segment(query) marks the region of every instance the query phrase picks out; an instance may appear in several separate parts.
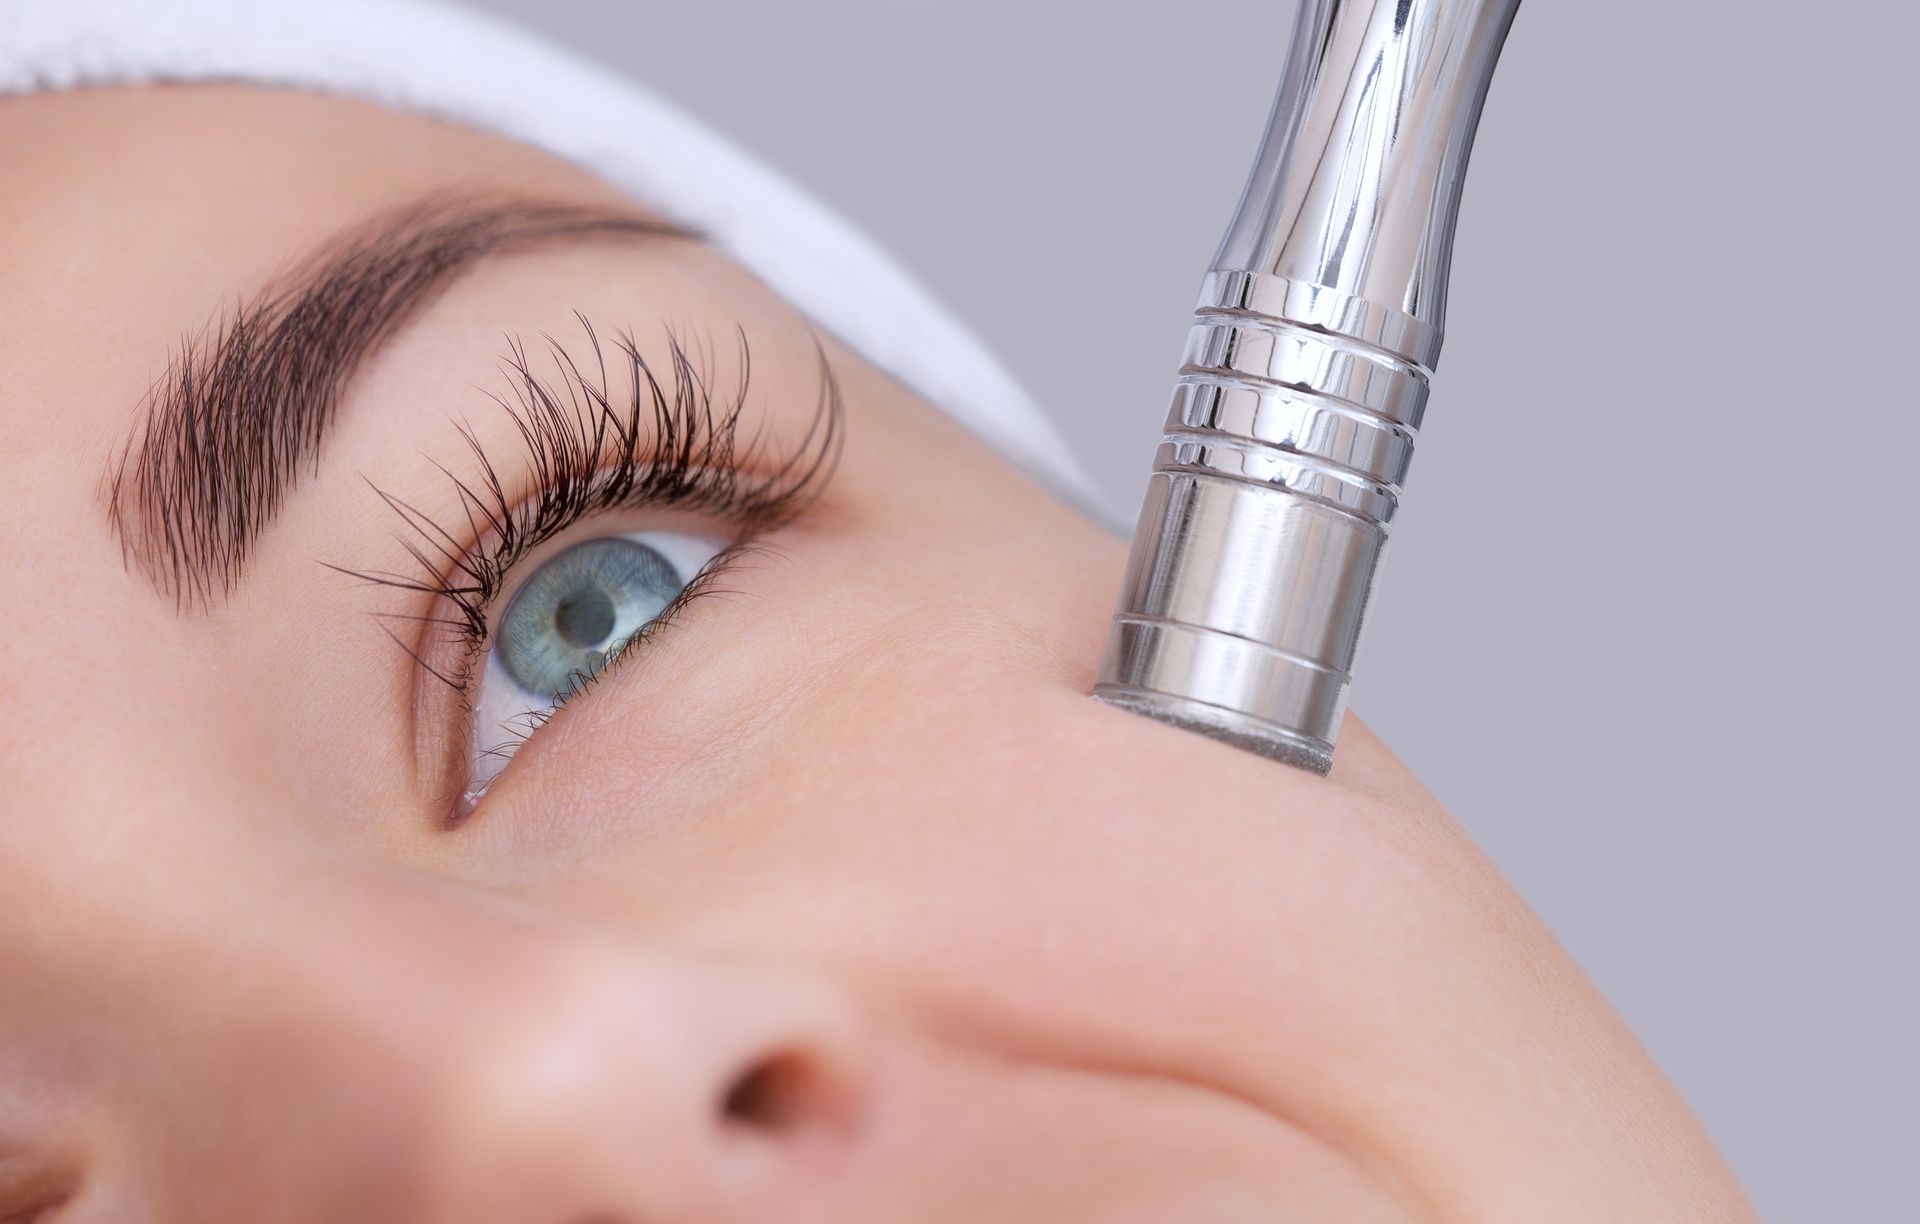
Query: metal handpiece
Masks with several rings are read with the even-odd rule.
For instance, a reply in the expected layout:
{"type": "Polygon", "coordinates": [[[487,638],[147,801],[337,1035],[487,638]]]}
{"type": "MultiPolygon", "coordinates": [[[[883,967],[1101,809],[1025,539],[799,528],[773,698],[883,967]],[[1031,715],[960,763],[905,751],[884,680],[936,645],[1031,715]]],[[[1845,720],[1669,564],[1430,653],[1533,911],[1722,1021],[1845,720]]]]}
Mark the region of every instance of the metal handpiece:
{"type": "Polygon", "coordinates": [[[1466,164],[1489,80],[1519,0],[1302,0],[1286,67],[1249,182],[1202,288],[1094,696],[1322,774],[1330,769],[1358,638],[1439,352],[1453,232],[1466,164]]]}

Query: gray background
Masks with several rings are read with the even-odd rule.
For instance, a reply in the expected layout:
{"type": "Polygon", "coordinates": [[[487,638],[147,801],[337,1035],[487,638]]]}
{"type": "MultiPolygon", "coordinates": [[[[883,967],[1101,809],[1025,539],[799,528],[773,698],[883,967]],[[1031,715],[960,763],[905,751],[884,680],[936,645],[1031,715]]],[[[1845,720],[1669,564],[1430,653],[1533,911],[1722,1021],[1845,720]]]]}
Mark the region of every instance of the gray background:
{"type": "MultiPolygon", "coordinates": [[[[1481,126],[1459,232],[1447,343],[1352,701],[1452,808],[1569,945],[1699,1110],[1769,1220],[1914,1219],[1914,937],[1915,539],[1910,485],[1919,448],[1913,311],[1916,18],[1904,3],[1808,5],[1710,0],[1528,1],[1517,20],[1481,126]]],[[[1199,278],[1237,194],[1263,119],[1291,23],[1292,0],[1129,5],[990,0],[475,0],[652,84],[865,225],[974,325],[1047,404],[1120,514],[1132,518],[1199,278]],[[1032,328],[1034,294],[1070,269],[1086,304],[1032,328]]]]}

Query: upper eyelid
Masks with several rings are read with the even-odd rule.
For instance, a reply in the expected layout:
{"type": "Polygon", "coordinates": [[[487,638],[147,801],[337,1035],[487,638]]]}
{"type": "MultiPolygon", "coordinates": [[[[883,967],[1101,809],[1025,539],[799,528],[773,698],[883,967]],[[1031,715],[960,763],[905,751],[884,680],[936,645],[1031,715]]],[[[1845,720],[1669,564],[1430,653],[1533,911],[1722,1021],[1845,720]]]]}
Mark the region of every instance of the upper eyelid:
{"type": "Polygon", "coordinates": [[[724,399],[676,335],[666,337],[671,384],[657,374],[630,335],[618,334],[611,343],[629,373],[627,402],[615,399],[606,376],[607,348],[590,320],[578,317],[597,365],[586,370],[556,342],[548,342],[554,376],[539,373],[523,344],[513,342],[505,365],[513,395],[495,400],[513,419],[527,457],[526,493],[519,495],[473,429],[456,423],[478,471],[467,478],[442,468],[459,499],[461,531],[449,530],[401,498],[376,490],[403,522],[403,543],[418,569],[417,575],[332,566],[358,579],[436,597],[472,644],[485,639],[487,610],[504,592],[507,575],[526,554],[597,511],[663,506],[706,511],[736,523],[744,536],[788,520],[818,497],[834,473],[844,440],[844,409],[831,367],[817,345],[820,381],[815,412],[801,438],[776,462],[767,462],[759,441],[739,442],[751,354],[745,331],[736,331],[741,383],[724,399]]]}

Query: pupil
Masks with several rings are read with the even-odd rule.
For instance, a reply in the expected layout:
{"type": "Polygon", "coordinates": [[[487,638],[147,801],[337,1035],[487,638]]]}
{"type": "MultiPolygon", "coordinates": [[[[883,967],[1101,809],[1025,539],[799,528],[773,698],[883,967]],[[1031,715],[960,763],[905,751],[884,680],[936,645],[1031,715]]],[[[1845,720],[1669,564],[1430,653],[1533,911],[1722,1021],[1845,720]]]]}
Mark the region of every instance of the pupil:
{"type": "Polygon", "coordinates": [[[598,647],[611,634],[616,618],[615,605],[603,590],[595,589],[564,599],[555,612],[556,627],[563,638],[573,647],[582,649],[598,647]]]}

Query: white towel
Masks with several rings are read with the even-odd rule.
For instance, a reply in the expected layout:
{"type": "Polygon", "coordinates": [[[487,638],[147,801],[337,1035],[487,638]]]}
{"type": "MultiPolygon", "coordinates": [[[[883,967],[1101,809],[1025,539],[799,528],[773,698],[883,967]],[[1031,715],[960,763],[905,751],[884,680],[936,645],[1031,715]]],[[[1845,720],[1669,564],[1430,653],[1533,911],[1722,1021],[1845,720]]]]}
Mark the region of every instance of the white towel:
{"type": "Polygon", "coordinates": [[[156,81],[238,81],[355,96],[485,129],[547,151],[587,168],[668,219],[696,226],[810,318],[958,420],[1012,462],[1086,507],[1100,501],[1037,406],[975,338],[870,241],[776,174],[650,92],[508,25],[434,0],[8,0],[0,10],[0,94],[156,81]]]}

